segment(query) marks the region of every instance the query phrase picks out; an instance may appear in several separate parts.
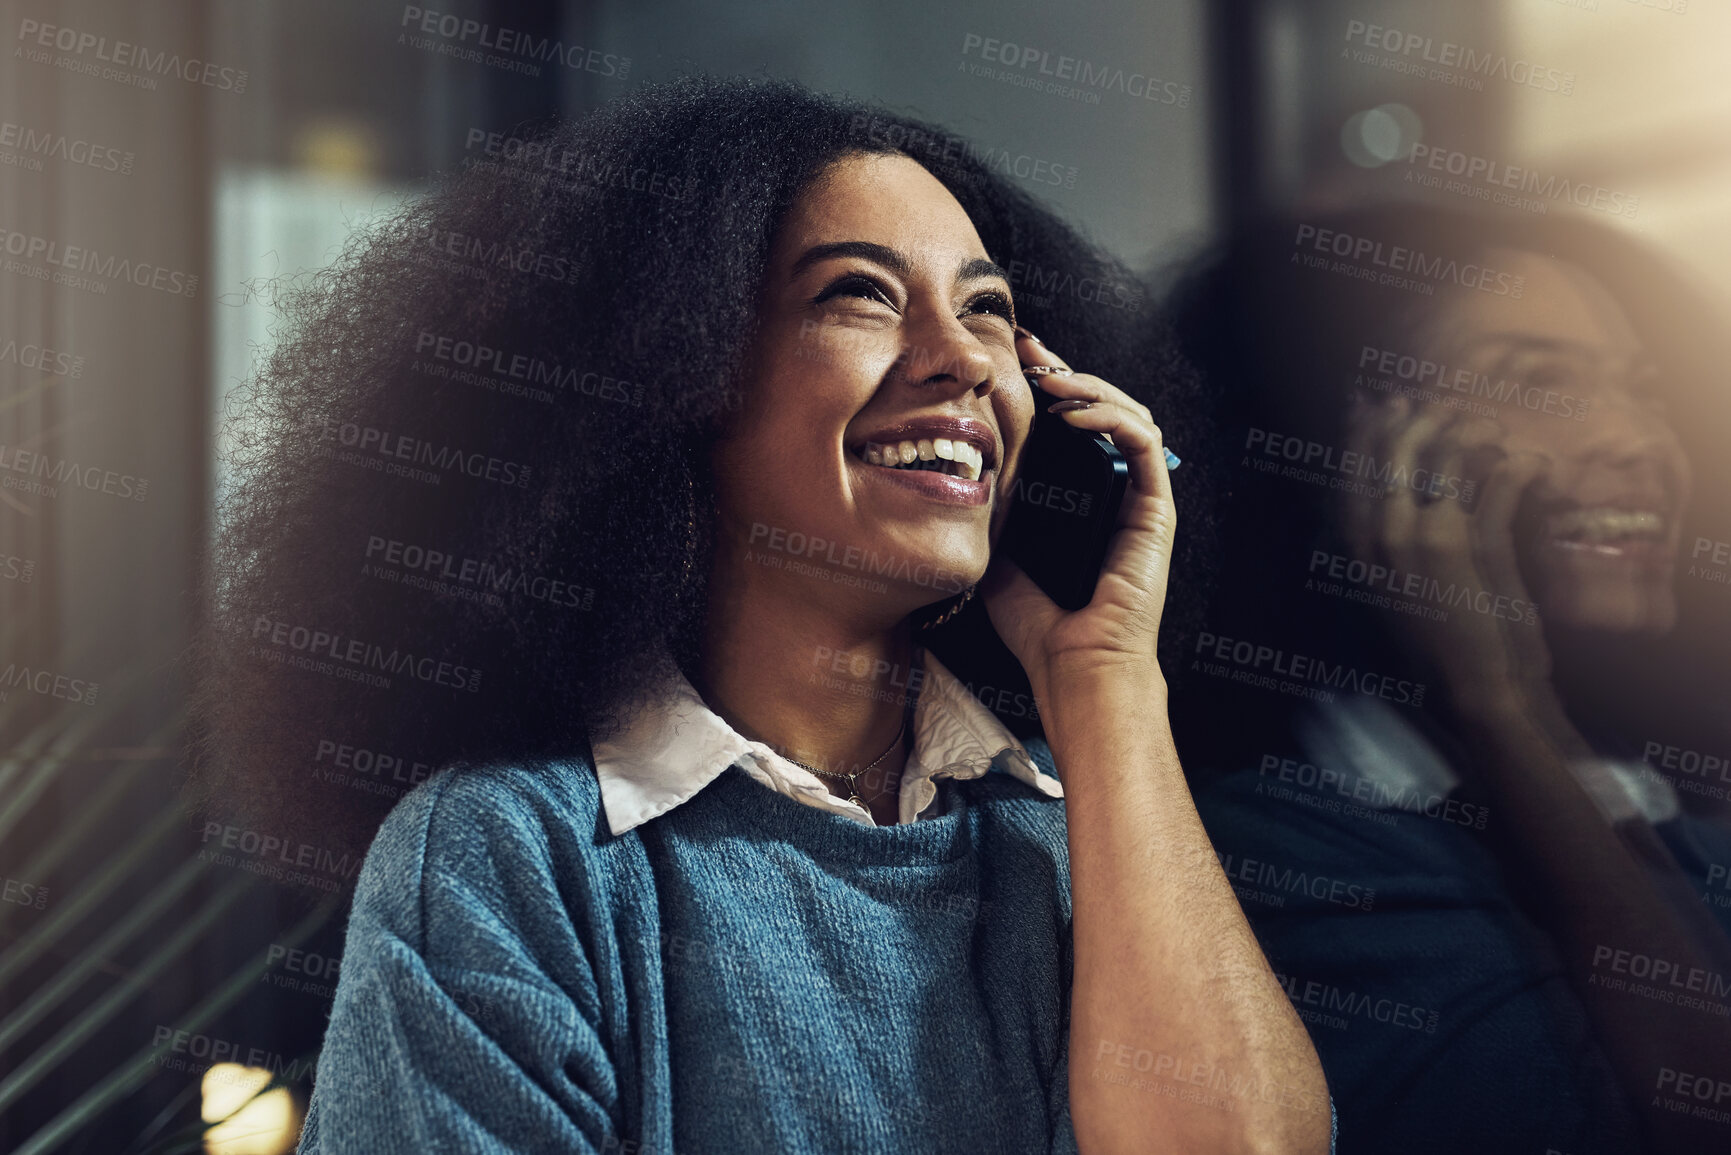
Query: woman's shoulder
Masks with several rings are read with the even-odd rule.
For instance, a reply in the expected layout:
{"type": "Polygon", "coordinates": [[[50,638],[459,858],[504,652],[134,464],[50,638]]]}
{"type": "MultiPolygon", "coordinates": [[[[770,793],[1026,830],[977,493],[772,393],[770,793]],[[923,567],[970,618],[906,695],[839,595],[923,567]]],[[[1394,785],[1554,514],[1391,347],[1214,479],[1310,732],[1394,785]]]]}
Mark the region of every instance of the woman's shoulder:
{"type": "Polygon", "coordinates": [[[563,760],[454,765],[439,771],[400,800],[379,828],[361,869],[352,917],[385,929],[416,953],[452,966],[497,971],[523,959],[522,944],[571,935],[570,897],[613,889],[596,886],[597,876],[619,868],[621,857],[602,824],[598,781],[587,757],[563,760]]]}
{"type": "Polygon", "coordinates": [[[510,863],[545,849],[556,831],[599,829],[600,791],[593,765],[586,756],[563,759],[459,763],[442,768],[403,797],[387,816],[369,853],[398,859],[421,858],[444,867],[463,861],[471,849],[484,849],[510,863]]]}

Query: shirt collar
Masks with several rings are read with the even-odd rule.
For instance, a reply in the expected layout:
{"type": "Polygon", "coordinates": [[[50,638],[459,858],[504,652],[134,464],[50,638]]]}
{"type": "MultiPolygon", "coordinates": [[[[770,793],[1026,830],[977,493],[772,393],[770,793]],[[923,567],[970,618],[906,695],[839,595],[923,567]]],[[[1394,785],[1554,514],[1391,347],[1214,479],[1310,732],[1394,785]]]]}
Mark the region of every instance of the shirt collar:
{"type": "MultiPolygon", "coordinates": [[[[615,735],[593,744],[594,764],[610,829],[617,836],[684,803],[729,767],[738,764],[760,782],[799,800],[873,826],[867,810],[835,796],[817,776],[782,757],[763,743],[748,740],[708,707],[686,677],[676,673],[615,735]]],[[[921,649],[914,667],[920,672],[913,725],[914,743],[901,779],[899,822],[914,822],[937,795],[937,778],[976,778],[996,765],[1049,797],[1063,797],[1060,783],[1037,767],[1028,753],[993,714],[932,655],[921,649]]]]}
{"type": "MultiPolygon", "coordinates": [[[[1400,809],[1425,796],[1448,797],[1462,782],[1443,754],[1418,729],[1382,700],[1361,695],[1345,695],[1339,702],[1303,713],[1298,734],[1307,754],[1321,766],[1328,766],[1342,773],[1342,786],[1350,790],[1353,778],[1370,783],[1366,805],[1374,809],[1400,809]]],[[[1642,763],[1594,757],[1571,759],[1567,766],[1607,820],[1615,823],[1639,815],[1651,823],[1666,822],[1680,814],[1680,801],[1670,784],[1642,763]]]]}

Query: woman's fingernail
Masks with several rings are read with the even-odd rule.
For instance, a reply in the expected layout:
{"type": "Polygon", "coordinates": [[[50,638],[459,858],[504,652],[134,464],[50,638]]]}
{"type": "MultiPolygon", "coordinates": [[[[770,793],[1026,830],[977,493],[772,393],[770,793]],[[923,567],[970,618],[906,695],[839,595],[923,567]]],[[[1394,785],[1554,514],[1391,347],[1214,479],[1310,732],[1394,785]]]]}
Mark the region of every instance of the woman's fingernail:
{"type": "Polygon", "coordinates": [[[1166,465],[1169,471],[1177,468],[1183,461],[1169,449],[1164,449],[1164,456],[1166,465]]]}
{"type": "Polygon", "coordinates": [[[1023,374],[1033,376],[1056,375],[1070,375],[1073,371],[1067,367],[1048,365],[1023,366],[1023,374]]]}
{"type": "Polygon", "coordinates": [[[1048,413],[1059,413],[1089,409],[1096,403],[1092,401],[1081,399],[1068,399],[1051,404],[1047,408],[1048,413]]]}
{"type": "Polygon", "coordinates": [[[1039,337],[1020,324],[1016,324],[1013,329],[1018,335],[1029,338],[1039,344],[1043,345],[1039,337]]]}

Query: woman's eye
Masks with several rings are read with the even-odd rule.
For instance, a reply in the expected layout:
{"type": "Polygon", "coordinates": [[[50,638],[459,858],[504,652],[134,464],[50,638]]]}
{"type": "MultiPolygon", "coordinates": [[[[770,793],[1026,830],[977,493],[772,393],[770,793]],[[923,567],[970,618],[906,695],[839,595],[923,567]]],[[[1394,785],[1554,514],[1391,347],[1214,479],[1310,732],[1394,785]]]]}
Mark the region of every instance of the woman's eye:
{"type": "Polygon", "coordinates": [[[869,279],[858,275],[850,275],[837,280],[824,289],[814,300],[812,304],[820,304],[837,297],[850,297],[875,301],[893,307],[887,295],[881,287],[869,279]]]}
{"type": "Polygon", "coordinates": [[[998,292],[989,292],[970,300],[968,307],[970,312],[999,316],[1012,325],[1016,324],[1015,320],[1013,306],[1007,297],[998,292]]]}

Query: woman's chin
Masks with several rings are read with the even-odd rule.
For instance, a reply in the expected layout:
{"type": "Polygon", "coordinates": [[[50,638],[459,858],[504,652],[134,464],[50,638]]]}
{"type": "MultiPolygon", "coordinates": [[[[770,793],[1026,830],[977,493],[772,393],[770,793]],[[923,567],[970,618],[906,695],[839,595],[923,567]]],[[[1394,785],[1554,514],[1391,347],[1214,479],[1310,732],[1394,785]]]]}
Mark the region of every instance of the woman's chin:
{"type": "Polygon", "coordinates": [[[941,543],[945,548],[929,549],[929,542],[891,541],[864,552],[859,571],[863,577],[882,584],[909,598],[915,606],[942,600],[962,592],[977,583],[984,574],[990,559],[982,543],[977,547],[973,541],[950,541],[941,543]]]}
{"type": "Polygon", "coordinates": [[[942,561],[932,561],[928,571],[915,570],[911,588],[907,592],[915,614],[934,608],[942,608],[953,598],[964,593],[977,584],[984,571],[984,566],[975,566],[966,562],[958,564],[942,561]]]}

